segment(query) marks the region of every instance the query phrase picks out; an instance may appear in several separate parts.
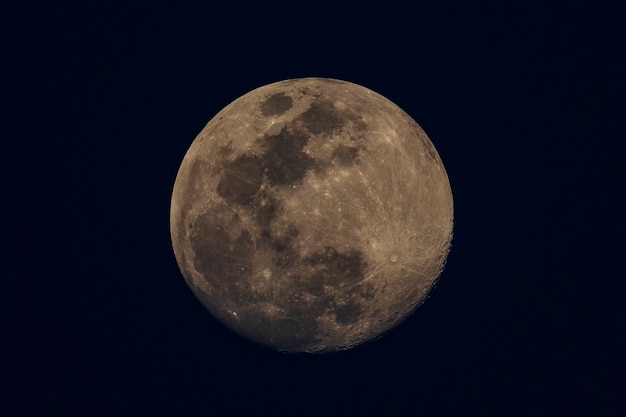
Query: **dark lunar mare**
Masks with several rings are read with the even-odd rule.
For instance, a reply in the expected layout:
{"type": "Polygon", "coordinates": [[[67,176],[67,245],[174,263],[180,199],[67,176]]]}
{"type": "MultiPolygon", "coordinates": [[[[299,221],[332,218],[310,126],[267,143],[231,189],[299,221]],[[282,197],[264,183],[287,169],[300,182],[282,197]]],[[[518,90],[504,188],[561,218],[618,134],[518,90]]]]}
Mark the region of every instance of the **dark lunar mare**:
{"type": "Polygon", "coordinates": [[[293,129],[283,128],[279,134],[265,137],[263,144],[267,150],[265,154],[261,159],[264,173],[267,177],[271,185],[275,186],[286,185],[301,183],[308,170],[314,165],[314,160],[303,151],[308,141],[308,135],[304,132],[298,129],[293,129]]]}
{"type": "MultiPolygon", "coordinates": [[[[304,259],[297,257],[296,262],[303,267],[310,267],[313,273],[289,276],[290,283],[277,289],[278,293],[271,296],[273,304],[283,312],[280,316],[259,315],[255,308],[250,313],[244,309],[238,313],[240,317],[246,324],[245,330],[241,331],[247,336],[262,343],[269,343],[273,346],[286,351],[301,350],[311,346],[319,346],[325,335],[319,324],[318,318],[326,314],[333,314],[337,323],[344,325],[355,322],[363,313],[362,298],[353,297],[348,300],[338,300],[336,294],[342,293],[345,287],[357,289],[354,293],[359,295],[360,283],[364,278],[367,265],[363,260],[363,254],[355,249],[342,254],[332,247],[326,246],[324,252],[316,253],[304,259]],[[303,302],[306,298],[316,301],[303,302]]],[[[269,301],[265,299],[251,299],[250,303],[269,301]]],[[[232,297],[238,294],[228,294],[232,297]]]]}
{"type": "MultiPolygon", "coordinates": [[[[255,242],[246,231],[233,241],[216,219],[223,218],[223,214],[209,211],[197,219],[191,244],[195,251],[194,267],[214,283],[218,295],[216,299],[231,300],[240,298],[242,294],[254,294],[253,288],[245,288],[252,280],[251,262],[255,250],[267,249],[275,254],[274,271],[283,271],[297,265],[309,267],[312,273],[291,275],[294,284],[285,286],[292,293],[272,295],[272,302],[285,313],[280,318],[247,313],[245,308],[238,312],[239,317],[247,326],[239,331],[262,343],[269,337],[271,344],[288,351],[321,343],[318,318],[332,311],[339,324],[348,324],[356,320],[363,312],[363,306],[353,301],[335,300],[336,291],[346,286],[354,286],[362,301],[367,299],[367,292],[358,285],[364,277],[366,266],[361,251],[354,250],[342,253],[327,245],[323,251],[302,259],[292,246],[292,241],[300,232],[291,225],[286,236],[277,237],[272,234],[272,223],[281,209],[280,203],[262,188],[263,183],[276,187],[301,183],[308,171],[324,169],[332,161],[344,165],[355,163],[362,145],[351,146],[340,144],[333,150],[330,161],[316,161],[303,152],[311,135],[329,135],[345,127],[346,123],[355,123],[362,130],[366,127],[353,112],[347,110],[339,112],[330,102],[319,100],[313,102],[309,108],[275,134],[263,136],[261,144],[263,155],[241,155],[232,160],[225,159],[216,192],[228,203],[248,207],[254,214],[254,219],[262,231],[261,235],[255,242]],[[307,294],[315,297],[316,303],[302,303],[307,294]]],[[[293,99],[282,93],[272,95],[260,105],[262,114],[266,116],[275,116],[290,109],[293,99]]],[[[252,304],[267,301],[268,296],[248,295],[247,303],[252,304]]],[[[229,150],[224,147],[221,151],[227,156],[229,150]]]]}
{"type": "Polygon", "coordinates": [[[277,116],[284,113],[292,107],[293,102],[292,98],[288,96],[284,93],[277,93],[272,95],[262,102],[260,106],[261,112],[263,116],[277,116]]]}
{"type": "Polygon", "coordinates": [[[224,165],[224,172],[217,186],[217,193],[227,201],[238,204],[249,204],[260,188],[262,183],[263,165],[256,157],[243,155],[235,160],[224,165]]]}

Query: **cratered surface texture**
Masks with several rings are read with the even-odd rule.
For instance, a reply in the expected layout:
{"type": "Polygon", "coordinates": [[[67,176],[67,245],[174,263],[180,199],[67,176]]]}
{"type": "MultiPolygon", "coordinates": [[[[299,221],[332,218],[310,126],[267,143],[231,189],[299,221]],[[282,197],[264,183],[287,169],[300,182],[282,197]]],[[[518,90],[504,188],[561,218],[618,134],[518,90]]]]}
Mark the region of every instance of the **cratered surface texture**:
{"type": "Polygon", "coordinates": [[[326,352],[347,349],[384,334],[408,316],[424,300],[441,273],[449,251],[453,227],[453,202],[449,181],[439,155],[425,133],[411,117],[386,98],[360,85],[332,79],[304,78],[272,83],[247,93],[220,111],[198,135],[183,159],[173,189],[170,218],[172,244],[179,267],[193,292],[213,315],[240,335],[275,349],[288,352],[326,352]]]}

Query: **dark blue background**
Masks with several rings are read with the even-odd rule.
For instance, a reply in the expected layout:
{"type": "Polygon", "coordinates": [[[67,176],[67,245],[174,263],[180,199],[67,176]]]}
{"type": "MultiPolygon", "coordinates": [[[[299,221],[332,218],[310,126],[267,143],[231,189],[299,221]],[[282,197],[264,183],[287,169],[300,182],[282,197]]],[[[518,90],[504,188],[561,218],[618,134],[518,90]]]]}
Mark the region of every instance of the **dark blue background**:
{"type": "Polygon", "coordinates": [[[245,415],[626,416],[626,321],[623,212],[626,121],[624,78],[626,8],[616,2],[470,2],[366,3],[343,9],[336,3],[295,3],[281,7],[242,4],[206,6],[129,1],[121,2],[4,2],[0,9],[2,45],[2,145],[3,267],[0,297],[0,414],[8,416],[245,415]],[[333,77],[361,84],[388,97],[412,116],[427,131],[446,165],[455,198],[455,235],[447,267],[429,300],[412,317],[382,340],[342,353],[320,356],[278,354],[255,346],[222,327],[198,304],[178,270],[169,239],[169,198],[179,163],[194,137],[221,108],[252,89],[274,81],[303,76],[333,77]]]}

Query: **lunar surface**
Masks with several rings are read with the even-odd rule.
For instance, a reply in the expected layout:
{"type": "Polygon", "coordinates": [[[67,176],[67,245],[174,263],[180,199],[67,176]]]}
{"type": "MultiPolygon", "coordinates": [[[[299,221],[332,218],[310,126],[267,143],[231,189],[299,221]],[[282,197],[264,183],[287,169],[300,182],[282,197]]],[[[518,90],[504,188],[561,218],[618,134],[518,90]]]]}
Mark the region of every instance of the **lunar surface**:
{"type": "Polygon", "coordinates": [[[327,352],[347,349],[385,334],[421,305],[441,273],[449,251],[453,228],[453,202],[449,181],[442,162],[429,138],[413,119],[391,101],[368,89],[349,82],[320,78],[302,78],[265,85],[237,99],[216,115],[198,135],[183,159],[173,189],[170,218],[172,244],[180,270],[195,295],[216,318],[242,336],[282,352],[327,352]]]}

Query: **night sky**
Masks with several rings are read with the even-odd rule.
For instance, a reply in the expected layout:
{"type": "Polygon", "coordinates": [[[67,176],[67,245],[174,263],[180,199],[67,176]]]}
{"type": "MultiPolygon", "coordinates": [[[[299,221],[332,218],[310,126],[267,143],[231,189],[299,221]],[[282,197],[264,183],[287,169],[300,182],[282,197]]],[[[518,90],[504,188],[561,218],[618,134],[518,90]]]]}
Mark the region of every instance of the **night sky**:
{"type": "Polygon", "coordinates": [[[237,4],[208,6],[128,1],[3,2],[0,8],[2,123],[1,178],[4,246],[0,290],[0,416],[192,416],[201,415],[376,416],[626,416],[626,272],[623,265],[626,135],[625,38],[626,7],[616,1],[469,2],[363,3],[355,9],[340,9],[337,3],[294,3],[287,9],[237,4]],[[273,81],[308,76],[339,78],[365,86],[389,98],[413,117],[429,135],[447,168],[455,201],[455,235],[445,271],[426,303],[402,325],[381,339],[346,352],[327,355],[285,355],[262,348],[235,335],[205,311],[187,286],[176,264],[169,235],[169,203],[177,169],[192,140],[218,111],[244,93],[273,81]]]}

